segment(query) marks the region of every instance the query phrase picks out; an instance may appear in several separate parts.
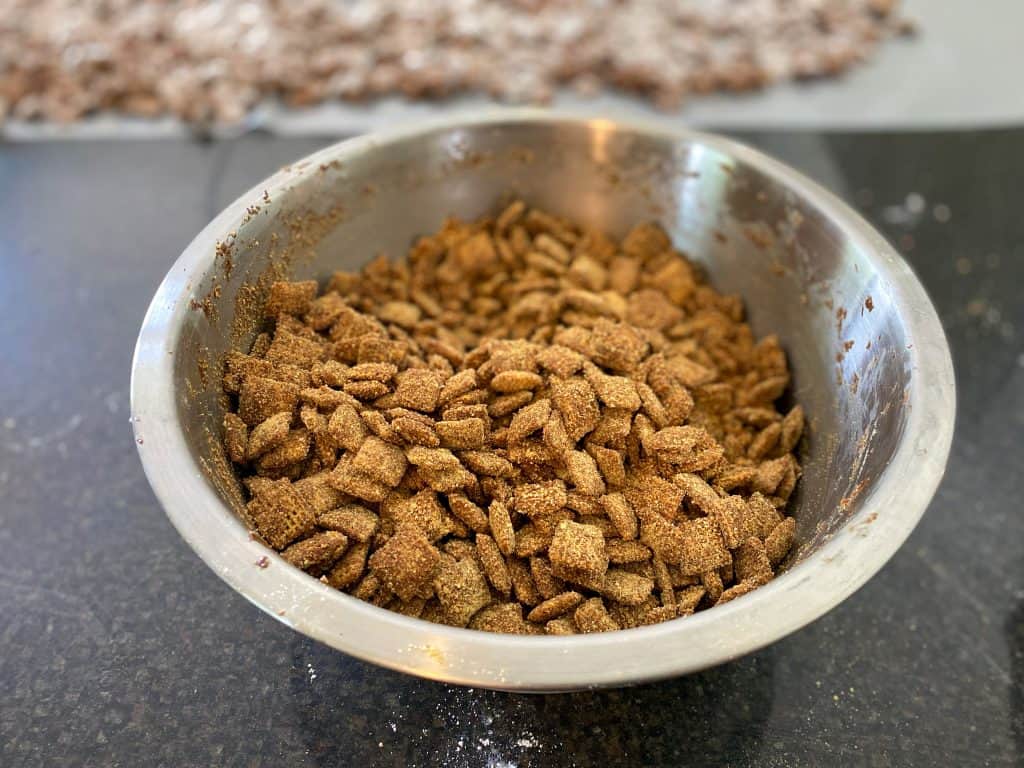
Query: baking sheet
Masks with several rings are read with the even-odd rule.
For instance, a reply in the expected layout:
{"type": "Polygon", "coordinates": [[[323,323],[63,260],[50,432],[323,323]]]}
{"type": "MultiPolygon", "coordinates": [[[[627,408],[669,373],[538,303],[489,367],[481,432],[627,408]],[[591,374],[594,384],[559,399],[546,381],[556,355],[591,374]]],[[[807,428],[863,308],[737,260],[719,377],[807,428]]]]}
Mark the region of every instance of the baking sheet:
{"type": "MultiPolygon", "coordinates": [[[[1024,0],[986,0],[982,4],[958,0],[904,0],[905,14],[917,22],[920,32],[915,38],[891,40],[880,46],[871,60],[837,79],[800,83],[783,83],[753,94],[699,96],[673,112],[659,111],[640,99],[612,93],[588,100],[571,93],[558,94],[552,106],[558,110],[627,118],[632,117],[721,129],[784,128],[827,130],[901,130],[1009,125],[1024,122],[1024,91],[1013,80],[1024,68],[1024,49],[1019,34],[1024,27],[1024,0]]],[[[410,102],[395,97],[364,105],[333,103],[296,111],[273,104],[262,105],[240,125],[212,129],[213,136],[229,136],[260,129],[280,135],[350,135],[413,121],[493,106],[496,102],[482,97],[465,97],[437,102],[410,102]]],[[[195,130],[173,119],[148,120],[101,114],[71,126],[10,121],[0,129],[2,137],[13,140],[84,138],[156,138],[190,136],[195,130]]]]}

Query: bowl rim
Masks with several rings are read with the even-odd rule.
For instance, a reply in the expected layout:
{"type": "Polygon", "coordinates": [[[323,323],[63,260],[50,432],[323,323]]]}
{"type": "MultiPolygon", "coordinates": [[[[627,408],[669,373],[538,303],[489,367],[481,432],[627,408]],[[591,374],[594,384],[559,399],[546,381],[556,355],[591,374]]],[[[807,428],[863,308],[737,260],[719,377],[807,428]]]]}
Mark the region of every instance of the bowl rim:
{"type": "Polygon", "coordinates": [[[875,229],[835,195],[790,167],[730,138],[650,121],[589,116],[544,110],[496,108],[361,136],[333,144],[282,169],[233,201],[192,240],[165,276],[145,315],[134,352],[130,388],[133,431],[147,479],[171,522],[200,558],[233,588],[271,616],[306,635],[367,662],[430,679],[501,690],[553,691],[623,685],[672,677],[717,665],[773,643],[827,613],[877,573],[908,537],[926,509],[942,477],[951,446],[955,417],[955,383],[950,351],[936,311],[910,267],[875,229]],[[909,363],[916,371],[907,394],[910,408],[904,434],[893,457],[855,515],[812,555],[751,594],[686,619],[608,633],[564,637],[502,635],[434,624],[379,608],[331,588],[290,565],[258,541],[213,490],[191,452],[178,419],[173,374],[174,354],[194,288],[212,264],[216,243],[241,222],[249,205],[267,190],[271,198],[315,174],[321,162],[348,158],[427,134],[505,124],[590,124],[611,123],[616,130],[707,146],[754,167],[800,197],[811,199],[890,280],[910,340],[909,363]],[[269,568],[255,565],[263,557],[269,558],[269,568]]]}

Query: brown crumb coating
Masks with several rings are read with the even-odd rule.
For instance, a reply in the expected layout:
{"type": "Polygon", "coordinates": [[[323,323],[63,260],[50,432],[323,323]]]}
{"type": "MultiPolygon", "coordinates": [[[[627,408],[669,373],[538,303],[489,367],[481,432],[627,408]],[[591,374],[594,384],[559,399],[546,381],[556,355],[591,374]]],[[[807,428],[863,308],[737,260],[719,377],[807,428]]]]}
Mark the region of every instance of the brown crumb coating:
{"type": "Polygon", "coordinates": [[[333,531],[324,531],[291,545],[282,552],[282,557],[296,567],[316,573],[321,573],[339,559],[348,546],[349,540],[344,534],[333,531]]]}
{"type": "Polygon", "coordinates": [[[486,579],[473,559],[463,559],[441,565],[434,579],[433,588],[449,622],[455,626],[465,627],[476,612],[491,602],[491,595],[486,579]]]}
{"type": "Polygon", "coordinates": [[[430,542],[419,527],[414,525],[407,525],[402,527],[379,549],[375,551],[369,560],[369,566],[372,572],[386,586],[404,600],[408,600],[415,596],[419,588],[430,582],[440,562],[440,553],[430,542]]]}
{"type": "Polygon", "coordinates": [[[569,521],[562,521],[557,527],[548,551],[554,575],[564,580],[575,581],[582,579],[589,581],[603,576],[608,567],[608,556],[606,551],[604,538],[600,530],[594,526],[580,524],[569,521]]]}

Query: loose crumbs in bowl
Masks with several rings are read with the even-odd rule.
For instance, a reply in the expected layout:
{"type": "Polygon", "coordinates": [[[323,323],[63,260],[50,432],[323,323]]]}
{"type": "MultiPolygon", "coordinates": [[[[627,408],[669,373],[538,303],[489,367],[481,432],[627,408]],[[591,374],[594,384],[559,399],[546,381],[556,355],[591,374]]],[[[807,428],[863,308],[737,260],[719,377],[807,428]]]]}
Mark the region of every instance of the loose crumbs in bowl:
{"type": "Polygon", "coordinates": [[[639,224],[620,242],[516,202],[495,216],[468,223],[449,219],[438,233],[419,239],[400,263],[378,257],[357,274],[337,271],[321,293],[315,281],[274,283],[264,306],[268,325],[249,352],[228,355],[223,383],[232,403],[224,422],[224,444],[251,496],[246,508],[252,527],[288,561],[339,590],[406,615],[460,627],[519,634],[567,634],[615,630],[670,620],[729,601],[767,583],[792,546],[796,522],[783,514],[801,471],[794,452],[804,426],[799,405],[783,415],[774,405],[790,382],[785,356],[775,335],[754,340],[739,297],[717,294],[656,223],[639,224]]]}

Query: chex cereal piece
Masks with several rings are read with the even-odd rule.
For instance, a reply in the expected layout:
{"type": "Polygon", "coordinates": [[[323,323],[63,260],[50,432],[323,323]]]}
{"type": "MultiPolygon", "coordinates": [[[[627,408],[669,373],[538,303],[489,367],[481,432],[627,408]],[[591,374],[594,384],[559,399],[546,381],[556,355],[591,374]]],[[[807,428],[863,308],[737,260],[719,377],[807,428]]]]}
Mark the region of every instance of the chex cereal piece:
{"type": "Polygon", "coordinates": [[[238,394],[242,383],[248,376],[256,376],[292,384],[301,389],[310,386],[311,380],[310,372],[292,365],[282,364],[276,364],[261,358],[232,351],[225,359],[225,371],[222,381],[224,391],[229,394],[238,394]]]}
{"type": "Polygon", "coordinates": [[[465,627],[476,612],[491,602],[491,595],[485,577],[472,559],[463,559],[444,564],[439,569],[433,583],[435,593],[449,622],[455,626],[465,627]]]}
{"type": "Polygon", "coordinates": [[[652,558],[651,549],[638,541],[627,541],[620,539],[606,539],[605,547],[611,564],[619,564],[644,562],[652,558]]]}
{"type": "Polygon", "coordinates": [[[229,459],[233,462],[239,464],[245,462],[248,451],[248,428],[244,421],[236,414],[230,412],[225,415],[223,424],[225,449],[229,459]]]}
{"type": "Polygon", "coordinates": [[[715,503],[708,505],[708,516],[716,521],[726,546],[730,551],[738,546],[750,535],[748,528],[747,506],[741,496],[730,496],[718,499],[715,503]]]}
{"type": "Polygon", "coordinates": [[[565,484],[562,480],[553,480],[540,483],[520,485],[515,491],[514,510],[530,517],[534,517],[554,512],[565,507],[568,499],[565,484]]]}
{"type": "MultiPolygon", "coordinates": [[[[543,399],[521,408],[514,415],[510,424],[507,439],[508,443],[515,443],[520,441],[535,432],[544,428],[551,413],[551,401],[543,399]]],[[[492,410],[490,415],[497,416],[503,415],[492,410]]]]}
{"type": "Polygon", "coordinates": [[[512,583],[513,593],[516,600],[525,606],[534,606],[542,601],[542,597],[533,581],[529,566],[526,560],[513,557],[508,557],[506,563],[512,583]]]}
{"type": "Polygon", "coordinates": [[[311,404],[322,410],[329,411],[343,405],[359,406],[359,401],[350,394],[332,388],[328,386],[322,386],[317,388],[312,387],[300,390],[299,398],[302,402],[311,404]]]}
{"type": "Polygon", "coordinates": [[[330,472],[325,470],[304,477],[293,482],[293,487],[316,515],[338,507],[345,501],[344,495],[330,485],[330,472]]]}
{"type": "Polygon", "coordinates": [[[464,465],[481,479],[507,477],[515,474],[515,466],[499,452],[488,451],[462,450],[457,454],[464,465]]]}
{"type": "Polygon", "coordinates": [[[478,379],[477,373],[475,369],[466,369],[455,374],[445,382],[438,398],[439,404],[446,405],[461,396],[469,392],[477,387],[478,379]]]}
{"type": "Polygon", "coordinates": [[[430,541],[434,542],[451,533],[453,529],[450,517],[438,499],[438,494],[431,489],[424,489],[399,504],[395,514],[395,520],[396,526],[400,527],[406,524],[412,524],[421,529],[430,541]]]}
{"type": "Polygon", "coordinates": [[[715,521],[710,518],[699,518],[679,524],[679,529],[683,538],[682,556],[677,560],[683,573],[688,574],[702,573],[731,564],[731,556],[726,548],[720,531],[715,521]]]}
{"type": "Polygon", "coordinates": [[[593,361],[614,371],[627,373],[633,371],[639,364],[648,350],[647,343],[636,329],[624,323],[615,323],[608,321],[599,321],[592,330],[593,361]]]}
{"type": "Polygon", "coordinates": [[[336,489],[359,499],[369,502],[381,502],[388,493],[388,487],[370,477],[359,472],[352,467],[352,460],[350,456],[343,456],[329,476],[329,483],[336,489]]]}
{"type": "Polygon", "coordinates": [[[365,570],[370,543],[358,543],[349,547],[349,548],[334,567],[326,575],[327,584],[337,589],[345,589],[358,582],[365,570]]]}
{"type": "Polygon", "coordinates": [[[691,586],[677,591],[675,595],[675,603],[678,615],[683,615],[693,612],[708,591],[702,586],[691,586]]]}
{"type": "Polygon", "coordinates": [[[571,618],[555,618],[545,623],[545,633],[551,635],[559,635],[563,636],[577,634],[575,623],[571,618]]]}
{"type": "Polygon", "coordinates": [[[238,414],[244,423],[251,427],[261,423],[277,413],[284,412],[293,413],[298,401],[299,389],[296,385],[257,376],[247,376],[242,383],[239,391],[238,414]]]}
{"type": "Polygon", "coordinates": [[[587,380],[591,385],[597,396],[607,407],[624,409],[633,412],[640,408],[641,402],[636,383],[624,376],[616,376],[604,374],[596,366],[588,365],[583,369],[587,380]]]}
{"type": "Polygon", "coordinates": [[[508,556],[514,552],[515,544],[515,533],[508,509],[503,502],[497,500],[492,502],[489,508],[488,520],[490,532],[502,554],[508,556]]]}
{"type": "Polygon", "coordinates": [[[302,428],[289,431],[284,437],[281,443],[271,450],[261,456],[256,463],[257,469],[261,474],[289,468],[304,460],[308,455],[311,445],[311,437],[307,429],[302,428]]]}
{"type": "Polygon", "coordinates": [[[675,604],[675,599],[674,586],[671,572],[665,562],[659,557],[655,557],[651,560],[654,582],[661,596],[661,601],[663,605],[670,605],[675,604]]]}
{"type": "Polygon", "coordinates": [[[630,485],[623,490],[623,494],[637,514],[652,512],[670,520],[678,519],[680,505],[684,497],[684,491],[671,482],[654,474],[635,475],[630,485]]]}
{"type": "Polygon", "coordinates": [[[517,603],[500,603],[485,608],[476,613],[470,622],[470,628],[485,631],[507,634],[528,634],[529,630],[522,614],[522,606],[517,603]]]}
{"type": "Polygon", "coordinates": [[[608,486],[616,488],[624,486],[628,480],[624,457],[621,452],[605,447],[597,445],[588,445],[586,450],[594,460],[597,467],[608,486]]]}
{"type": "Polygon", "coordinates": [[[584,494],[576,490],[569,490],[567,494],[566,507],[577,512],[581,515],[594,516],[604,516],[604,508],[600,497],[584,494]]]}
{"type": "Polygon", "coordinates": [[[511,576],[509,570],[500,550],[492,537],[481,533],[476,536],[477,550],[485,573],[488,579],[497,591],[506,596],[511,594],[512,585],[511,576]]]}
{"type": "Polygon", "coordinates": [[[376,574],[372,573],[366,573],[359,581],[352,590],[352,595],[358,599],[370,602],[376,605],[381,605],[385,596],[381,594],[382,590],[382,582],[376,574]]]}
{"type": "Polygon", "coordinates": [[[622,629],[634,628],[645,625],[645,618],[650,611],[659,607],[658,601],[652,596],[639,605],[629,606],[619,603],[613,603],[608,607],[608,612],[613,621],[622,629]]]}
{"type": "Polygon", "coordinates": [[[398,367],[390,363],[378,362],[368,362],[355,365],[345,370],[343,379],[334,383],[335,386],[342,385],[348,381],[375,381],[387,383],[395,377],[398,371],[398,367]]]}
{"type": "Polygon", "coordinates": [[[246,455],[249,460],[257,458],[272,449],[277,447],[287,438],[292,420],[292,412],[284,411],[270,417],[254,427],[250,433],[246,455]]]}
{"type": "Polygon", "coordinates": [[[676,564],[680,563],[686,551],[686,537],[677,525],[673,524],[658,514],[649,514],[641,518],[640,531],[640,541],[651,549],[653,553],[667,563],[676,564]]]}
{"type": "Polygon", "coordinates": [[[618,624],[610,617],[601,598],[595,597],[586,601],[575,610],[574,621],[580,632],[587,633],[612,631],[620,628],[618,624]]]}
{"type": "Polygon", "coordinates": [[[309,302],[304,318],[305,323],[315,330],[324,331],[331,327],[348,307],[338,293],[329,292],[309,302]]]}
{"type": "Polygon", "coordinates": [[[578,492],[588,496],[599,496],[605,493],[606,487],[604,480],[593,458],[587,453],[580,451],[569,451],[564,458],[568,478],[578,492]]]}
{"type": "Polygon", "coordinates": [[[690,473],[678,473],[671,480],[684,491],[686,499],[699,510],[706,514],[711,514],[720,501],[720,496],[703,478],[696,474],[690,473]]]}
{"type": "Polygon", "coordinates": [[[320,341],[279,329],[275,335],[266,355],[266,359],[274,363],[288,364],[307,369],[312,368],[314,364],[324,359],[326,347],[320,341]]]}
{"type": "Polygon", "coordinates": [[[264,308],[265,317],[275,318],[282,313],[298,316],[306,313],[317,294],[318,286],[316,281],[287,282],[279,281],[271,284],[264,308]]]}
{"type": "Polygon", "coordinates": [[[370,541],[379,528],[380,522],[379,516],[365,507],[355,504],[349,504],[338,508],[325,511],[317,515],[317,524],[323,528],[344,533],[350,540],[362,543],[370,541]]]}
{"type": "Polygon", "coordinates": [[[588,438],[588,442],[599,445],[612,447],[618,449],[622,448],[631,430],[633,417],[632,412],[626,409],[607,408],[605,409],[597,426],[588,438]]]}
{"type": "Polygon", "coordinates": [[[781,428],[779,442],[777,448],[778,452],[785,454],[789,453],[795,449],[803,432],[805,423],[804,412],[800,405],[796,405],[787,413],[781,424],[781,428]]]}
{"type": "Polygon", "coordinates": [[[437,447],[442,444],[432,421],[428,423],[422,420],[407,416],[398,416],[389,423],[396,436],[404,443],[414,445],[420,445],[426,447],[437,447]]]}
{"type": "Polygon", "coordinates": [[[605,575],[601,590],[604,597],[612,601],[628,605],[638,605],[644,602],[651,593],[654,587],[654,580],[616,568],[611,568],[605,575]]]}
{"type": "Polygon", "coordinates": [[[480,449],[486,445],[486,425],[482,418],[467,418],[453,421],[440,421],[435,424],[435,429],[442,445],[447,448],[458,449],[480,449]]]}
{"type": "Polygon", "coordinates": [[[548,599],[562,592],[564,586],[563,582],[554,575],[550,562],[546,558],[534,556],[530,558],[530,570],[533,581],[543,599],[548,599]]]}
{"type": "Polygon", "coordinates": [[[639,529],[639,523],[631,505],[621,493],[612,493],[602,497],[601,502],[604,510],[621,538],[627,540],[635,539],[638,535],[639,529]]]}
{"type": "Polygon", "coordinates": [[[442,379],[437,372],[426,369],[408,369],[396,376],[397,386],[394,393],[394,403],[399,406],[427,413],[432,412],[438,405],[442,384],[442,379]]]}
{"type": "Polygon", "coordinates": [[[567,433],[571,441],[575,442],[590,432],[597,426],[601,414],[594,391],[586,379],[579,377],[567,379],[559,379],[555,378],[551,380],[551,396],[553,404],[560,414],[567,433]]]}
{"type": "Polygon", "coordinates": [[[419,618],[423,615],[427,601],[422,598],[415,598],[407,603],[396,599],[385,604],[385,607],[398,613],[414,618],[419,618]]]}
{"type": "Polygon", "coordinates": [[[528,524],[517,529],[515,555],[519,557],[529,557],[546,551],[552,540],[554,531],[546,532],[534,525],[528,524]]]}
{"type": "Polygon", "coordinates": [[[487,533],[490,529],[490,522],[487,514],[477,505],[460,492],[447,494],[448,503],[452,513],[472,530],[478,533],[487,533]]]}
{"type": "Polygon", "coordinates": [[[342,533],[331,531],[324,531],[289,546],[281,554],[284,559],[299,568],[318,575],[335,563],[348,547],[348,538],[342,533]]]}
{"type": "Polygon", "coordinates": [[[511,393],[526,390],[535,390],[541,387],[544,381],[538,374],[527,371],[503,371],[495,376],[490,383],[490,388],[496,392],[505,393],[511,393]]]}
{"type": "Polygon", "coordinates": [[[402,478],[408,465],[405,454],[400,447],[386,443],[378,437],[370,436],[365,439],[353,458],[352,465],[353,471],[360,473],[385,486],[394,487],[398,485],[402,478]]]}
{"type": "Polygon", "coordinates": [[[295,490],[291,481],[287,479],[281,479],[263,484],[258,494],[247,504],[246,511],[254,522],[258,531],[274,549],[282,549],[295,540],[307,536],[313,532],[315,524],[314,514],[295,490]]]}
{"type": "Polygon", "coordinates": [[[646,626],[656,624],[676,618],[679,615],[676,606],[659,606],[648,610],[643,616],[640,623],[641,626],[646,626]]]}
{"type": "Polygon", "coordinates": [[[356,380],[347,382],[344,386],[344,392],[359,400],[366,401],[372,401],[387,395],[390,391],[389,386],[382,382],[374,380],[356,380]]]}
{"type": "Polygon", "coordinates": [[[754,480],[750,483],[750,487],[753,491],[768,494],[774,493],[786,475],[789,468],[789,455],[762,462],[757,468],[754,480]]]}
{"type": "Polygon", "coordinates": [[[756,582],[750,581],[745,581],[737,584],[725,590],[714,604],[718,605],[722,605],[738,597],[740,597],[753,591],[759,586],[756,582]]]}
{"type": "Polygon", "coordinates": [[[765,547],[766,553],[772,565],[777,566],[783,561],[793,545],[796,528],[796,522],[791,516],[782,520],[765,540],[765,547]]]}
{"type": "Polygon", "coordinates": [[[773,575],[772,566],[766,553],[765,544],[759,539],[755,537],[749,537],[740,547],[735,550],[733,557],[733,564],[736,580],[742,582],[750,581],[758,585],[764,584],[771,580],[773,575]]]}
{"type": "Polygon", "coordinates": [[[397,594],[401,600],[411,600],[420,588],[432,579],[440,563],[440,553],[429,541],[418,526],[408,525],[398,528],[394,535],[369,558],[369,566],[373,574],[389,589],[397,594]]]}
{"type": "Polygon", "coordinates": [[[608,557],[605,551],[604,537],[599,529],[593,526],[579,524],[564,520],[557,526],[549,550],[549,556],[553,572],[557,577],[569,581],[576,581],[582,579],[588,581],[599,578],[608,570],[608,557]]]}
{"type": "Polygon", "coordinates": [[[557,344],[546,347],[539,352],[536,359],[543,368],[561,378],[567,379],[580,370],[583,366],[585,357],[577,351],[557,344]]]}
{"type": "Polygon", "coordinates": [[[783,519],[774,506],[762,494],[754,492],[746,502],[746,520],[748,534],[765,540],[783,519]]]}
{"type": "Polygon", "coordinates": [[[540,623],[544,623],[563,615],[576,608],[584,599],[580,593],[573,591],[567,591],[545,600],[534,608],[527,616],[527,620],[540,623]]]}

